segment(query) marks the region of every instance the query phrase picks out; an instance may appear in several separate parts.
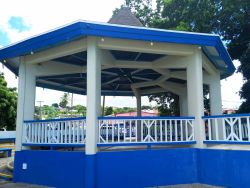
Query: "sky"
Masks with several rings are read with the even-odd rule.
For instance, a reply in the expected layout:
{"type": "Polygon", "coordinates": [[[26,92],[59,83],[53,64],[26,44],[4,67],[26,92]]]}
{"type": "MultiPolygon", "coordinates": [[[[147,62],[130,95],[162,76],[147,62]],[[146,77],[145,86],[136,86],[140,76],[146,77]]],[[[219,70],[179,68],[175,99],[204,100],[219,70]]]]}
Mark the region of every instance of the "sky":
{"type": "MultiPolygon", "coordinates": [[[[42,33],[55,28],[68,24],[77,20],[83,20],[107,22],[112,15],[112,11],[120,6],[125,0],[69,0],[45,0],[41,1],[27,0],[9,0],[1,2],[0,23],[0,47],[6,46],[8,45],[42,33]]],[[[234,75],[221,81],[222,93],[222,98],[223,108],[236,108],[242,103],[238,94],[243,82],[242,74],[236,72],[234,75]]],[[[50,89],[36,88],[36,101],[44,101],[43,104],[47,104],[58,103],[63,93],[58,91],[48,90],[50,89]]],[[[106,106],[113,106],[122,107],[126,106],[135,107],[136,103],[135,97],[106,97],[106,106]]],[[[18,83],[18,78],[5,67],[1,65],[0,68],[0,72],[4,72],[7,82],[9,87],[17,87],[18,83]]],[[[75,94],[73,104],[79,104],[86,105],[86,98],[87,97],[75,94]]],[[[156,105],[153,103],[149,103],[148,98],[146,97],[142,97],[142,105],[156,105]]],[[[238,67],[241,62],[234,61],[235,66],[238,67]]]]}

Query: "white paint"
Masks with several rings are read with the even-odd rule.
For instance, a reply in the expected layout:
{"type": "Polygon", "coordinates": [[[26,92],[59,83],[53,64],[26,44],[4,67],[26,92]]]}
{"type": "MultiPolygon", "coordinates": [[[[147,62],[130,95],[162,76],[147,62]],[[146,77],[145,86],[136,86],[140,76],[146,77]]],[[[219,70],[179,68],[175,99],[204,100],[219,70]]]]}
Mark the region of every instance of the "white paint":
{"type": "Polygon", "coordinates": [[[59,121],[41,122],[36,122],[24,123],[23,132],[24,136],[23,137],[23,143],[28,144],[45,144],[43,145],[54,143],[63,145],[72,144],[81,145],[85,143],[86,133],[86,120],[82,119],[78,120],[63,120],[59,121]]]}
{"type": "Polygon", "coordinates": [[[194,119],[166,119],[163,117],[161,118],[156,118],[144,119],[146,118],[140,119],[141,118],[133,119],[111,119],[99,120],[99,144],[105,144],[110,143],[114,144],[131,143],[131,144],[136,143],[148,143],[163,142],[161,143],[168,142],[185,142],[194,141],[194,119]],[[125,130],[123,125],[127,125],[125,130]]]}
{"type": "Polygon", "coordinates": [[[88,126],[86,128],[86,143],[85,150],[86,154],[94,154],[97,152],[98,126],[98,116],[100,116],[101,108],[101,63],[99,57],[100,52],[96,44],[96,38],[92,37],[88,37],[87,40],[87,117],[86,122],[88,126]]]}
{"type": "Polygon", "coordinates": [[[180,113],[181,116],[186,116],[188,115],[188,111],[187,96],[187,92],[186,90],[183,94],[179,95],[179,99],[180,113]]]}
{"type": "Polygon", "coordinates": [[[27,163],[22,163],[22,170],[27,170],[28,166],[27,163]]]}
{"type": "Polygon", "coordinates": [[[15,138],[16,136],[16,131],[0,131],[0,139],[2,139],[15,138]]]}
{"type": "Polygon", "coordinates": [[[35,76],[33,72],[34,71],[34,67],[21,60],[21,62],[19,70],[19,76],[18,97],[17,113],[16,128],[16,139],[15,150],[19,152],[22,148],[22,141],[23,137],[22,133],[23,127],[23,121],[26,120],[32,120],[34,117],[35,98],[36,92],[36,80],[35,76]]]}
{"type": "Polygon", "coordinates": [[[194,55],[190,56],[187,69],[187,95],[188,101],[188,115],[193,116],[195,116],[195,122],[194,126],[195,134],[195,139],[197,142],[196,147],[201,148],[205,147],[204,146],[203,141],[205,137],[204,130],[204,123],[202,119],[202,117],[204,114],[203,92],[203,86],[202,65],[202,61],[201,50],[197,49],[194,55]]]}

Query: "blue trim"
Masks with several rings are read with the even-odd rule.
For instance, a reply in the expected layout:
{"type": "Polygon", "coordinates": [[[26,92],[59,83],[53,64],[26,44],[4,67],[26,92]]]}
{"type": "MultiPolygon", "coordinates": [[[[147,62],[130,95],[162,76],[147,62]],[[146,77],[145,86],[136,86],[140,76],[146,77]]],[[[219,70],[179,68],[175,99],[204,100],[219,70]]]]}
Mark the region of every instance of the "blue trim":
{"type": "Polygon", "coordinates": [[[84,147],[85,145],[85,143],[77,144],[52,144],[54,143],[48,144],[44,144],[40,143],[42,144],[27,143],[24,143],[21,145],[26,146],[33,146],[48,147],[84,147]]]}
{"type": "Polygon", "coordinates": [[[238,117],[250,117],[250,114],[246,113],[247,114],[232,114],[218,115],[204,116],[202,116],[202,119],[206,119],[219,118],[223,118],[238,117]]]}
{"type": "Polygon", "coordinates": [[[15,139],[17,138],[0,138],[0,142],[6,142],[4,141],[9,142],[7,141],[11,142],[15,142],[15,139]]]}
{"type": "Polygon", "coordinates": [[[213,141],[203,141],[204,144],[230,144],[245,145],[250,145],[250,141],[240,141],[242,142],[238,141],[215,141],[211,140],[213,141]]]}
{"type": "Polygon", "coordinates": [[[147,145],[145,146],[161,145],[189,145],[196,144],[196,141],[176,141],[174,142],[147,142],[139,143],[141,142],[127,143],[100,143],[96,145],[99,147],[108,147],[113,146],[111,147],[122,146],[140,146],[147,145]]]}
{"type": "Polygon", "coordinates": [[[176,120],[191,119],[195,119],[195,117],[189,116],[179,116],[181,117],[173,116],[144,116],[140,117],[136,116],[124,116],[120,117],[98,117],[98,120],[131,120],[129,119],[134,120],[142,120],[140,119],[144,120],[146,119],[155,120],[159,120],[164,119],[162,120],[166,119],[167,120],[172,119],[176,120]]]}
{"type": "Polygon", "coordinates": [[[166,42],[171,43],[176,43],[193,45],[208,46],[214,46],[220,55],[220,56],[227,65],[228,66],[227,71],[229,75],[233,73],[235,69],[231,59],[221,41],[220,37],[216,35],[208,35],[196,33],[192,33],[171,31],[165,30],[133,27],[99,23],[88,22],[84,21],[81,21],[38,36],[28,39],[24,41],[8,47],[4,48],[0,51],[0,60],[8,59],[25,55],[35,52],[35,53],[44,49],[52,47],[72,41],[78,39],[82,37],[91,36],[107,37],[116,38],[137,40],[146,41],[166,42]]]}
{"type": "Polygon", "coordinates": [[[84,120],[87,118],[85,117],[79,117],[77,118],[67,118],[53,119],[39,120],[24,120],[24,123],[31,123],[46,122],[52,122],[65,121],[69,121],[80,120],[84,120]]]}

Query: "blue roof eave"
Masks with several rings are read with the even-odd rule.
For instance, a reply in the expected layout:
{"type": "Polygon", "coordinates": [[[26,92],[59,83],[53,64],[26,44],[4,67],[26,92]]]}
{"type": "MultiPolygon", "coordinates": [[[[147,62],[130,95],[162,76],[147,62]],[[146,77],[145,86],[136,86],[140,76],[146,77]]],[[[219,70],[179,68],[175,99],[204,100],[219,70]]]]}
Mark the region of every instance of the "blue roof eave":
{"type": "Polygon", "coordinates": [[[90,36],[108,37],[115,38],[149,41],[161,42],[176,43],[192,45],[209,46],[214,46],[227,66],[226,73],[223,75],[231,75],[235,70],[233,63],[219,36],[215,35],[196,33],[182,32],[148,28],[125,26],[102,23],[88,22],[84,21],[80,21],[70,25],[57,29],[41,35],[37,36],[7,47],[0,49],[0,61],[9,59],[29,54],[32,52],[36,52],[75,40],[83,37],[90,36]]]}

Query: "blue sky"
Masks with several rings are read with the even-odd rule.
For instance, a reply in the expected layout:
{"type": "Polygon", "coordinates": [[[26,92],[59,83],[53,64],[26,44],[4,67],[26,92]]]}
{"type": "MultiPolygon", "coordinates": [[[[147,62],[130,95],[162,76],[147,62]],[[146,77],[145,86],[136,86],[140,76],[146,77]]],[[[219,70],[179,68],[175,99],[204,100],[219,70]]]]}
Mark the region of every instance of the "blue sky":
{"type": "Polygon", "coordinates": [[[8,22],[8,23],[12,29],[14,29],[18,31],[19,32],[21,32],[26,31],[30,29],[30,26],[27,26],[24,22],[23,18],[21,17],[15,16],[11,16],[8,22]]]}
{"type": "Polygon", "coordinates": [[[1,46],[5,46],[9,44],[10,42],[10,38],[9,40],[8,33],[5,31],[3,31],[5,30],[0,28],[0,44],[1,46]]]}
{"type": "MultiPolygon", "coordinates": [[[[8,26],[10,29],[15,30],[19,33],[27,31],[31,29],[31,26],[26,25],[23,18],[19,16],[11,16],[8,21],[8,26]]],[[[8,34],[8,30],[3,27],[0,26],[0,45],[3,46],[9,45],[11,42],[10,36],[8,34]]]]}

